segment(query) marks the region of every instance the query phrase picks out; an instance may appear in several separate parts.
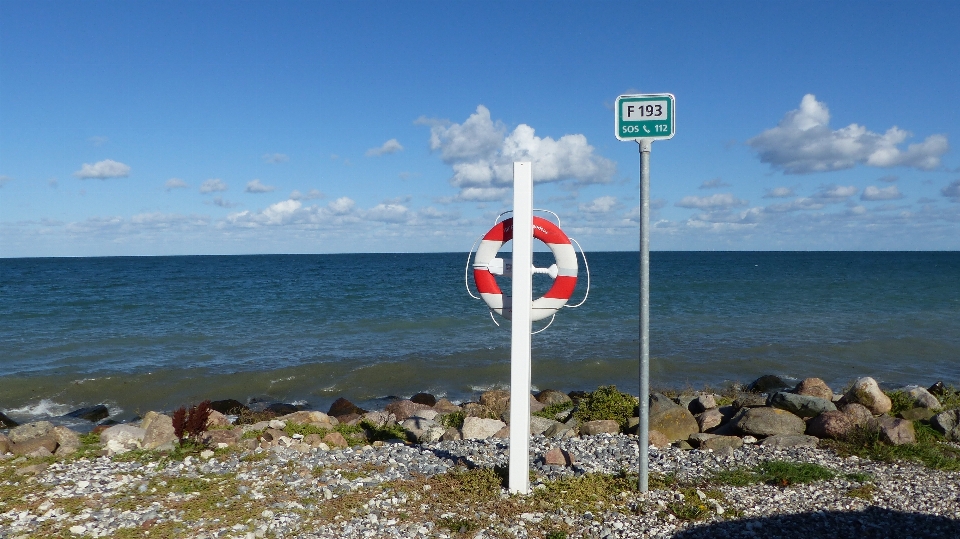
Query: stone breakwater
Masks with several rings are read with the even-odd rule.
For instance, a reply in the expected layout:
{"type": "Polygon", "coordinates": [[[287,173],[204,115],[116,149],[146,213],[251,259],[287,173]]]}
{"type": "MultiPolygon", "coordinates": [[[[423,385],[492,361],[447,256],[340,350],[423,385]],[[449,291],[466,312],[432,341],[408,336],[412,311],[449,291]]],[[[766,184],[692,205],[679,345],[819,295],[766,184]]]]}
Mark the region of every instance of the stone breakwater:
{"type": "Polygon", "coordinates": [[[239,537],[558,537],[749,537],[757,534],[786,537],[960,537],[960,475],[906,463],[882,464],[817,448],[823,438],[842,439],[857,429],[872,429],[887,444],[913,444],[915,421],[925,422],[955,443],[960,436],[958,409],[945,409],[937,398],[938,388],[905,387],[898,391],[898,417],[890,416],[894,403],[870,378],[861,379],[839,396],[817,379],[808,379],[790,389],[774,377],[762,377],[744,391],[726,397],[709,393],[650,397],[650,468],[652,477],[671,479],[644,493],[625,487],[612,498],[582,506],[584,495],[556,504],[551,486],[601,473],[611,476],[638,468],[637,418],[580,420],[576,412],[585,395],[546,390],[530,398],[533,412],[557,411],[531,417],[531,461],[533,495],[520,499],[496,488],[498,503],[483,511],[443,497],[451,481],[470,486],[470,471],[501,469],[508,463],[509,393],[489,391],[476,402],[456,404],[424,394],[391,403],[383,411],[364,411],[341,398],[326,413],[281,406],[253,413],[235,400],[217,403],[191,455],[179,449],[172,416],[151,411],[136,423],[98,426],[99,440],[44,421],[16,426],[0,437],[0,538],[64,535],[102,537],[123,533],[132,536],[239,537]],[[830,478],[806,484],[709,484],[717,471],[750,469],[774,461],[815,464],[833,473],[830,478]]]}

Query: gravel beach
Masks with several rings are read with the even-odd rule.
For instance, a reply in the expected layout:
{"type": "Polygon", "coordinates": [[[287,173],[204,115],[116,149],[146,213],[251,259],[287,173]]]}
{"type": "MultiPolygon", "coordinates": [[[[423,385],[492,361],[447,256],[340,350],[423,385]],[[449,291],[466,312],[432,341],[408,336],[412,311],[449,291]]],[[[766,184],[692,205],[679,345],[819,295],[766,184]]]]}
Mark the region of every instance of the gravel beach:
{"type": "Polygon", "coordinates": [[[881,463],[853,457],[842,458],[830,450],[807,448],[778,449],[749,443],[731,451],[683,450],[671,447],[650,449],[651,490],[644,494],[626,486],[636,479],[623,479],[624,490],[612,501],[591,504],[586,497],[561,504],[543,494],[556,492],[556,485],[602,474],[607,478],[638,469],[637,437],[617,433],[562,439],[533,436],[531,443],[532,494],[512,497],[500,488],[490,503],[445,498],[444,485],[483,477],[475,472],[507,465],[508,447],[506,439],[464,440],[418,445],[387,443],[332,450],[277,447],[240,450],[235,448],[175,459],[148,452],[65,460],[10,458],[0,461],[0,538],[57,537],[164,537],[227,538],[294,537],[306,538],[439,537],[625,537],[960,537],[960,473],[938,471],[910,463],[881,463]],[[787,486],[758,483],[743,487],[706,482],[716,471],[752,468],[767,460],[817,464],[835,473],[834,478],[787,486]],[[543,456],[554,447],[569,453],[575,462],[569,466],[545,465],[543,456]],[[685,507],[699,514],[690,519],[685,507]]]}

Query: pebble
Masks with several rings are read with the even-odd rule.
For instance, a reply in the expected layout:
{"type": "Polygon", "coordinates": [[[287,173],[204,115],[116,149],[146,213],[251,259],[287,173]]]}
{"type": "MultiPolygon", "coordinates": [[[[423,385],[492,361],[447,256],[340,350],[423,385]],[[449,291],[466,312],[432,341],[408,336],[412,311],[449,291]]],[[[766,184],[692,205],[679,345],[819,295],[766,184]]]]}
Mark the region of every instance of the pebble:
{"type": "MultiPolygon", "coordinates": [[[[31,509],[7,509],[8,501],[0,502],[0,539],[29,535],[42,529],[79,536],[108,537],[118,530],[176,524],[181,537],[193,536],[185,509],[199,495],[189,485],[229,478],[240,486],[221,503],[248,506],[251,517],[246,523],[216,526],[218,514],[203,515],[205,538],[289,537],[316,539],[450,537],[467,535],[442,527],[441,523],[398,520],[390,511],[416,504],[417,493],[400,494],[375,488],[386,482],[442,474],[457,468],[506,466],[508,459],[508,439],[450,441],[417,446],[399,444],[302,453],[291,448],[220,453],[213,457],[160,463],[114,460],[108,457],[55,462],[29,477],[45,488],[28,500],[31,509]],[[356,514],[318,522],[324,503],[342,496],[370,495],[356,514]],[[188,485],[151,504],[130,504],[130,500],[174,483],[188,485]],[[58,504],[68,498],[97,501],[69,512],[58,504]],[[273,488],[285,492],[283,497],[270,496],[273,488]]],[[[567,537],[679,537],[794,536],[799,525],[807,537],[818,537],[817,531],[839,530],[828,536],[844,537],[843,530],[856,530],[867,514],[880,529],[929,530],[928,537],[960,537],[960,473],[932,470],[909,463],[881,463],[853,457],[843,458],[828,450],[809,448],[775,448],[749,444],[727,453],[672,448],[649,449],[649,470],[657,474],[675,474],[681,480],[694,482],[718,470],[754,466],[769,459],[820,464],[838,473],[836,479],[786,487],[758,484],[745,487],[719,486],[727,501],[723,504],[707,498],[706,488],[694,491],[693,500],[702,500],[710,507],[710,516],[699,522],[682,521],[663,509],[684,498],[677,490],[625,494],[637,510],[626,513],[600,510],[581,514],[524,512],[511,521],[497,522],[491,516],[482,529],[470,531],[469,537],[537,537],[550,522],[564,523],[571,530],[567,537]],[[851,497],[847,492],[858,484],[848,474],[869,474],[876,489],[873,500],[851,497]],[[799,515],[810,521],[798,524],[799,515]]],[[[531,437],[531,469],[536,475],[530,486],[535,490],[546,481],[592,473],[614,474],[638,469],[639,455],[636,436],[602,434],[588,437],[562,439],[531,437]],[[542,455],[556,447],[576,456],[573,466],[544,465],[542,455]]]]}

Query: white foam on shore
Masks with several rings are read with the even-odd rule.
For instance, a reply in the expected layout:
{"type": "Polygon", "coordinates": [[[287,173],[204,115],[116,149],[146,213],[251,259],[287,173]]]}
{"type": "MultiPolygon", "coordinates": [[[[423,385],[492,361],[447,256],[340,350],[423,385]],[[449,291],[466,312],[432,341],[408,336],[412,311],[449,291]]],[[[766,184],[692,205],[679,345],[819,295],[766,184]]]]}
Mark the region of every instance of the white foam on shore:
{"type": "Polygon", "coordinates": [[[75,409],[67,404],[58,403],[49,399],[43,399],[38,402],[33,404],[28,404],[22,407],[7,410],[7,415],[14,416],[19,416],[26,419],[35,419],[59,416],[63,415],[75,409]]]}

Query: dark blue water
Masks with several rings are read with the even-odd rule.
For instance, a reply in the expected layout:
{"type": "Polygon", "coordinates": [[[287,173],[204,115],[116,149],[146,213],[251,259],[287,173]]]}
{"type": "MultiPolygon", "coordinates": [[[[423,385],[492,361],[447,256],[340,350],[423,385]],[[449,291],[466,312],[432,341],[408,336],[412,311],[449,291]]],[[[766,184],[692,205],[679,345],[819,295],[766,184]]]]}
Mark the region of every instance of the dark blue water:
{"type": "MultiPolygon", "coordinates": [[[[60,412],[82,405],[103,402],[128,413],[170,408],[208,398],[261,399],[304,402],[322,410],[340,395],[373,406],[384,397],[428,391],[456,400],[472,399],[483,389],[509,384],[509,330],[493,324],[482,302],[471,299],[464,289],[465,253],[440,254],[294,255],[41,259],[0,259],[0,409],[15,417],[60,412]]],[[[869,375],[889,385],[943,381],[960,386],[960,252],[655,252],[651,261],[651,385],[664,387],[745,382],[768,372],[797,379],[816,375],[839,389],[858,376],[869,375]]],[[[533,337],[533,383],[537,388],[590,389],[608,383],[636,393],[638,385],[638,253],[589,253],[592,284],[588,301],[579,309],[563,309],[549,329],[533,337]]],[[[550,265],[549,253],[536,253],[538,265],[550,265]]],[[[583,267],[575,300],[586,291],[583,267]]],[[[538,291],[550,285],[547,277],[538,275],[538,291]]]]}

